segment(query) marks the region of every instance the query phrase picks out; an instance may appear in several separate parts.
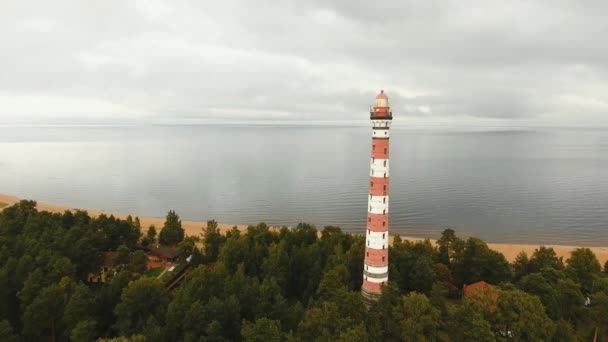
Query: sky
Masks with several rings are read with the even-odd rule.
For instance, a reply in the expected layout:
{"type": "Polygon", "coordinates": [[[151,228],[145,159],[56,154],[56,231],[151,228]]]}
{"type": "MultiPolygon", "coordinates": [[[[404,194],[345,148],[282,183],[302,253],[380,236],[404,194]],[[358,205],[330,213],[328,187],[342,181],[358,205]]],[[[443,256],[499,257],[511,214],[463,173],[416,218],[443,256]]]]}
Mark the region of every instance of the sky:
{"type": "Polygon", "coordinates": [[[0,1],[0,124],[269,122],[274,123],[361,123],[369,119],[368,110],[380,88],[385,90],[391,103],[396,125],[527,125],[608,126],[608,1],[434,1],[279,0],[165,1],[152,0],[48,1],[0,1]]]}

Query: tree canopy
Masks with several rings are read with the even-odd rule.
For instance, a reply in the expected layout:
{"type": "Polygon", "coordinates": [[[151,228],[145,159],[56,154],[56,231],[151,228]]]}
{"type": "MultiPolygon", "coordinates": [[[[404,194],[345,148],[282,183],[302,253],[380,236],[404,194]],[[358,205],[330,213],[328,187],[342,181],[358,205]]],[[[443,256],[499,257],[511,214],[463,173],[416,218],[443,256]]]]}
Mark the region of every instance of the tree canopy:
{"type": "Polygon", "coordinates": [[[319,235],[315,226],[303,223],[293,227],[272,228],[263,223],[221,233],[215,220],[201,228],[202,236],[185,237],[179,216],[171,210],[158,238],[161,243],[177,247],[179,268],[188,263],[184,280],[172,289],[167,288],[166,279],[147,275],[145,247],[157,238],[154,229],[142,236],[139,220],[131,218],[124,220],[104,215],[93,217],[82,211],[55,214],[37,210],[35,202],[23,201],[0,212],[0,340],[9,342],[54,339],[58,341],[263,341],[558,341],[591,340],[596,332],[601,339],[608,339],[608,277],[591,251],[585,248],[575,250],[564,264],[551,247],[540,247],[530,256],[521,253],[512,264],[481,240],[474,238],[460,239],[453,230],[446,230],[436,245],[428,241],[412,242],[396,237],[389,251],[390,279],[378,301],[366,307],[360,295],[366,237],[343,232],[339,227],[326,226],[319,235]],[[498,297],[463,297],[462,287],[483,280],[494,287],[498,297]],[[102,269],[106,252],[111,252],[117,265],[103,284],[88,282],[88,275],[102,269]]]}

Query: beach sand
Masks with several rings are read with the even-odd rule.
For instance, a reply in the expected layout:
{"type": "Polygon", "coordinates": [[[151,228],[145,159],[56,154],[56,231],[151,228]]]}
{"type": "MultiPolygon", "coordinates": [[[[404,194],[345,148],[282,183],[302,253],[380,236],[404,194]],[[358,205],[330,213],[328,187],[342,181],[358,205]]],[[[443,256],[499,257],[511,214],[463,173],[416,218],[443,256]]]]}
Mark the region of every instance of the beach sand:
{"type": "MultiPolygon", "coordinates": [[[[509,261],[513,261],[519,252],[524,251],[530,256],[539,245],[529,244],[520,244],[492,243],[488,242],[489,247],[504,254],[509,261]]],[[[101,214],[112,215],[118,218],[125,219],[129,214],[110,213],[110,212],[79,208],[70,207],[38,202],[38,210],[61,213],[67,210],[86,210],[91,216],[96,217],[101,214]]],[[[188,221],[182,220],[182,225],[187,236],[200,236],[202,232],[202,228],[206,226],[206,222],[202,221],[188,221]]],[[[154,224],[159,232],[165,221],[165,217],[147,217],[139,216],[141,224],[144,230],[154,224]]],[[[563,257],[564,261],[569,258],[571,251],[576,248],[585,246],[545,245],[554,249],[557,255],[563,257]]],[[[608,259],[608,247],[589,247],[596,255],[602,266],[608,259]]],[[[19,197],[0,194],[0,203],[4,203],[9,206],[20,201],[19,197]]],[[[236,226],[242,230],[246,229],[247,225],[235,225],[222,223],[218,223],[219,230],[224,233],[236,226]]],[[[419,241],[424,239],[420,238],[402,237],[402,239],[413,241],[419,241]]],[[[436,242],[432,238],[431,242],[436,242]]],[[[132,214],[134,218],[137,215],[132,214]]]]}

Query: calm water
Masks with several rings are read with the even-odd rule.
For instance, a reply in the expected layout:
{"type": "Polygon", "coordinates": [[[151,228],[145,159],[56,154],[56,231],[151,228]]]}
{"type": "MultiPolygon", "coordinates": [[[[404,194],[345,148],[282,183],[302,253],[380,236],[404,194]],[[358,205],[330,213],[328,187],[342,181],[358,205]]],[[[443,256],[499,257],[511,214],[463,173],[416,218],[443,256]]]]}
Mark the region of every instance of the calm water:
{"type": "MultiPolygon", "coordinates": [[[[348,230],[362,231],[365,225],[370,143],[370,127],[276,127],[229,126],[60,127],[48,128],[0,127],[0,192],[54,203],[150,216],[162,216],[172,207],[185,219],[201,220],[211,218],[228,223],[266,223],[293,225],[301,221],[324,225],[338,225],[348,230]]],[[[556,129],[471,131],[393,129],[391,133],[391,224],[393,231],[406,235],[436,237],[444,227],[452,227],[464,235],[475,235],[490,241],[598,245],[608,246],[608,130],[564,130],[556,129]]]]}

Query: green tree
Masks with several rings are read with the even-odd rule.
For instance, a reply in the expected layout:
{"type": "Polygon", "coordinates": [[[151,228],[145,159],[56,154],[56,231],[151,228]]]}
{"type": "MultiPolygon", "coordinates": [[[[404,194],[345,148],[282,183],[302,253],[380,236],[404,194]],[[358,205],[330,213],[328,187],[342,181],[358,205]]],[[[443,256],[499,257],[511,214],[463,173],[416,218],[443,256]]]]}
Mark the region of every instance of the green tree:
{"type": "Polygon", "coordinates": [[[141,222],[139,218],[140,217],[135,217],[134,222],[134,226],[137,230],[141,231],[141,222]]]}
{"type": "Polygon", "coordinates": [[[593,323],[598,329],[598,334],[604,339],[608,339],[608,295],[601,293],[597,293],[592,297],[590,309],[591,312],[590,315],[592,318],[593,323]]]}
{"type": "Polygon", "coordinates": [[[286,242],[282,241],[279,243],[272,243],[269,248],[269,252],[268,256],[264,261],[262,265],[262,270],[266,278],[274,277],[281,289],[286,289],[289,275],[289,266],[290,260],[287,249],[286,242]]]}
{"type": "Polygon", "coordinates": [[[400,323],[402,339],[406,341],[432,341],[436,340],[439,326],[440,316],[439,310],[435,309],[425,295],[416,293],[411,293],[403,298],[404,316],[400,323]]]}
{"type": "Polygon", "coordinates": [[[61,319],[67,301],[70,282],[69,278],[63,278],[60,283],[54,284],[43,289],[33,301],[26,309],[23,315],[23,334],[34,340],[38,340],[44,335],[49,336],[54,339],[62,334],[61,319]]]}
{"type": "Polygon", "coordinates": [[[209,220],[206,227],[204,228],[203,233],[204,255],[207,262],[214,262],[218,259],[221,244],[225,241],[225,237],[221,234],[219,229],[218,224],[215,220],[209,220]]]}
{"type": "Polygon", "coordinates": [[[0,340],[6,342],[18,342],[19,340],[18,336],[14,332],[13,328],[8,320],[1,320],[0,323],[0,340]]]}
{"type": "Polygon", "coordinates": [[[43,288],[47,285],[47,281],[43,271],[38,268],[29,274],[29,275],[23,284],[23,286],[17,295],[20,300],[21,304],[23,308],[27,307],[33,301],[43,288]]]}
{"type": "Polygon", "coordinates": [[[146,272],[147,268],[147,258],[145,254],[142,250],[137,250],[132,254],[130,262],[130,271],[138,274],[142,274],[146,272]]]}
{"type": "Polygon", "coordinates": [[[563,279],[558,281],[555,288],[556,297],[560,307],[561,317],[570,320],[576,317],[582,308],[585,299],[580,290],[580,285],[569,279],[563,279]]]}
{"type": "Polygon", "coordinates": [[[156,227],[154,225],[150,225],[146,233],[146,235],[142,241],[142,246],[147,247],[148,245],[156,243],[157,233],[156,227]]]}
{"type": "Polygon", "coordinates": [[[93,320],[82,320],[76,324],[76,325],[71,331],[70,335],[71,341],[76,342],[87,342],[94,341],[97,336],[97,323],[93,320]]]}
{"type": "Polygon", "coordinates": [[[70,331],[75,328],[78,323],[84,320],[93,320],[95,313],[95,300],[94,295],[90,289],[84,284],[81,283],[76,285],[73,292],[66,305],[63,313],[62,320],[66,327],[67,331],[70,331]]]}
{"type": "Polygon", "coordinates": [[[129,264],[130,260],[130,257],[131,253],[129,249],[126,245],[120,245],[117,250],[117,254],[113,261],[114,263],[115,264],[120,265],[124,265],[129,264]]]}
{"type": "Polygon", "coordinates": [[[455,341],[459,341],[494,342],[496,339],[490,323],[486,318],[486,315],[489,315],[489,311],[479,303],[465,299],[464,304],[454,307],[450,314],[450,318],[448,322],[448,330],[451,338],[455,341]]]}
{"type": "Polygon", "coordinates": [[[553,342],[576,342],[576,336],[573,328],[571,324],[567,321],[563,320],[558,320],[555,325],[555,332],[551,340],[553,342]]]}
{"type": "Polygon", "coordinates": [[[601,271],[601,266],[594,253],[588,248],[578,248],[571,252],[571,256],[567,261],[566,271],[576,280],[580,283],[584,292],[589,293],[591,292],[593,284],[594,275],[601,271]]]}
{"type": "Polygon", "coordinates": [[[500,253],[490,249],[485,242],[476,238],[469,238],[466,242],[463,251],[456,256],[453,262],[453,274],[455,281],[458,285],[475,283],[482,280],[494,284],[510,280],[511,276],[510,266],[504,256],[500,253]]]}
{"type": "Polygon", "coordinates": [[[63,277],[74,278],[75,274],[75,268],[72,262],[69,258],[61,256],[53,256],[49,261],[49,269],[47,273],[47,278],[53,282],[57,282],[63,278],[63,277]]]}
{"type": "Polygon", "coordinates": [[[146,236],[150,241],[152,243],[156,242],[157,232],[155,225],[150,225],[150,226],[147,231],[146,236]]]}
{"type": "Polygon", "coordinates": [[[341,331],[348,329],[350,322],[340,317],[338,308],[336,304],[332,302],[322,302],[319,307],[314,307],[306,311],[304,318],[299,324],[297,332],[301,340],[306,341],[331,341],[336,339],[339,335],[341,331]]]}
{"type": "Polygon", "coordinates": [[[397,286],[389,281],[389,285],[382,287],[382,294],[376,303],[372,304],[369,310],[367,324],[367,330],[370,336],[370,340],[375,341],[401,341],[402,336],[401,329],[401,322],[405,316],[404,311],[403,299],[397,286]]]}
{"type": "Polygon", "coordinates": [[[185,233],[180,220],[179,215],[177,215],[175,211],[171,210],[166,216],[166,220],[162,229],[159,236],[159,240],[161,244],[166,245],[175,245],[184,239],[185,233]]]}
{"type": "Polygon", "coordinates": [[[546,310],[549,317],[555,319],[561,317],[561,309],[558,303],[557,294],[552,284],[548,282],[542,274],[538,273],[533,273],[522,278],[517,284],[519,288],[528,293],[539,297],[546,310]]]}
{"type": "Polygon", "coordinates": [[[111,328],[115,323],[115,317],[114,310],[116,306],[120,301],[121,295],[123,291],[128,285],[132,278],[131,271],[124,270],[112,276],[106,283],[105,282],[98,291],[95,298],[95,303],[94,307],[97,308],[97,313],[96,318],[99,331],[104,332],[111,330],[111,328]]]}
{"type": "Polygon", "coordinates": [[[553,336],[554,327],[552,322],[547,316],[539,298],[528,294],[519,290],[509,290],[500,292],[498,300],[495,318],[495,324],[503,329],[512,333],[514,341],[541,341],[553,336]]]}
{"type": "Polygon", "coordinates": [[[415,261],[411,271],[409,275],[409,288],[414,291],[426,294],[430,294],[431,289],[432,289],[436,279],[436,275],[434,271],[433,266],[432,260],[428,257],[420,257],[415,261]]]}
{"type": "Polygon", "coordinates": [[[607,260],[604,265],[604,273],[608,273],[608,260],[607,260]]]}
{"type": "Polygon", "coordinates": [[[530,262],[528,256],[526,252],[522,251],[517,255],[513,264],[514,277],[517,281],[518,280],[526,275],[530,273],[530,262]]]}
{"type": "Polygon", "coordinates": [[[443,231],[440,238],[437,242],[439,253],[439,261],[445,265],[449,265],[455,256],[462,248],[464,243],[461,239],[457,237],[454,230],[448,228],[443,231]]]}
{"type": "Polygon", "coordinates": [[[155,279],[148,277],[144,277],[129,283],[128,287],[123,290],[120,302],[116,306],[114,311],[117,318],[116,327],[119,332],[124,335],[129,335],[143,332],[144,326],[151,316],[162,325],[169,300],[162,284],[155,279]]]}
{"type": "Polygon", "coordinates": [[[196,245],[200,240],[197,236],[188,236],[183,239],[177,246],[177,250],[180,260],[185,261],[190,255],[195,256],[198,258],[200,257],[200,253],[196,245]]]}
{"type": "Polygon", "coordinates": [[[561,257],[558,258],[553,248],[549,247],[541,246],[535,250],[530,260],[529,267],[530,273],[538,272],[547,267],[559,270],[564,268],[563,262],[561,257]]]}
{"type": "Polygon", "coordinates": [[[361,324],[356,325],[343,332],[341,332],[336,342],[343,342],[364,341],[368,341],[369,337],[366,328],[365,324],[361,323],[361,324]]]}
{"type": "Polygon", "coordinates": [[[138,334],[139,335],[134,335],[129,337],[125,337],[123,336],[114,338],[104,339],[98,339],[97,342],[147,342],[146,338],[144,335],[138,334]]]}
{"type": "Polygon", "coordinates": [[[281,333],[280,322],[275,320],[271,320],[266,318],[260,318],[253,323],[246,321],[244,323],[241,330],[241,334],[244,341],[249,342],[264,342],[268,341],[273,342],[279,342],[281,339],[281,333]]]}

